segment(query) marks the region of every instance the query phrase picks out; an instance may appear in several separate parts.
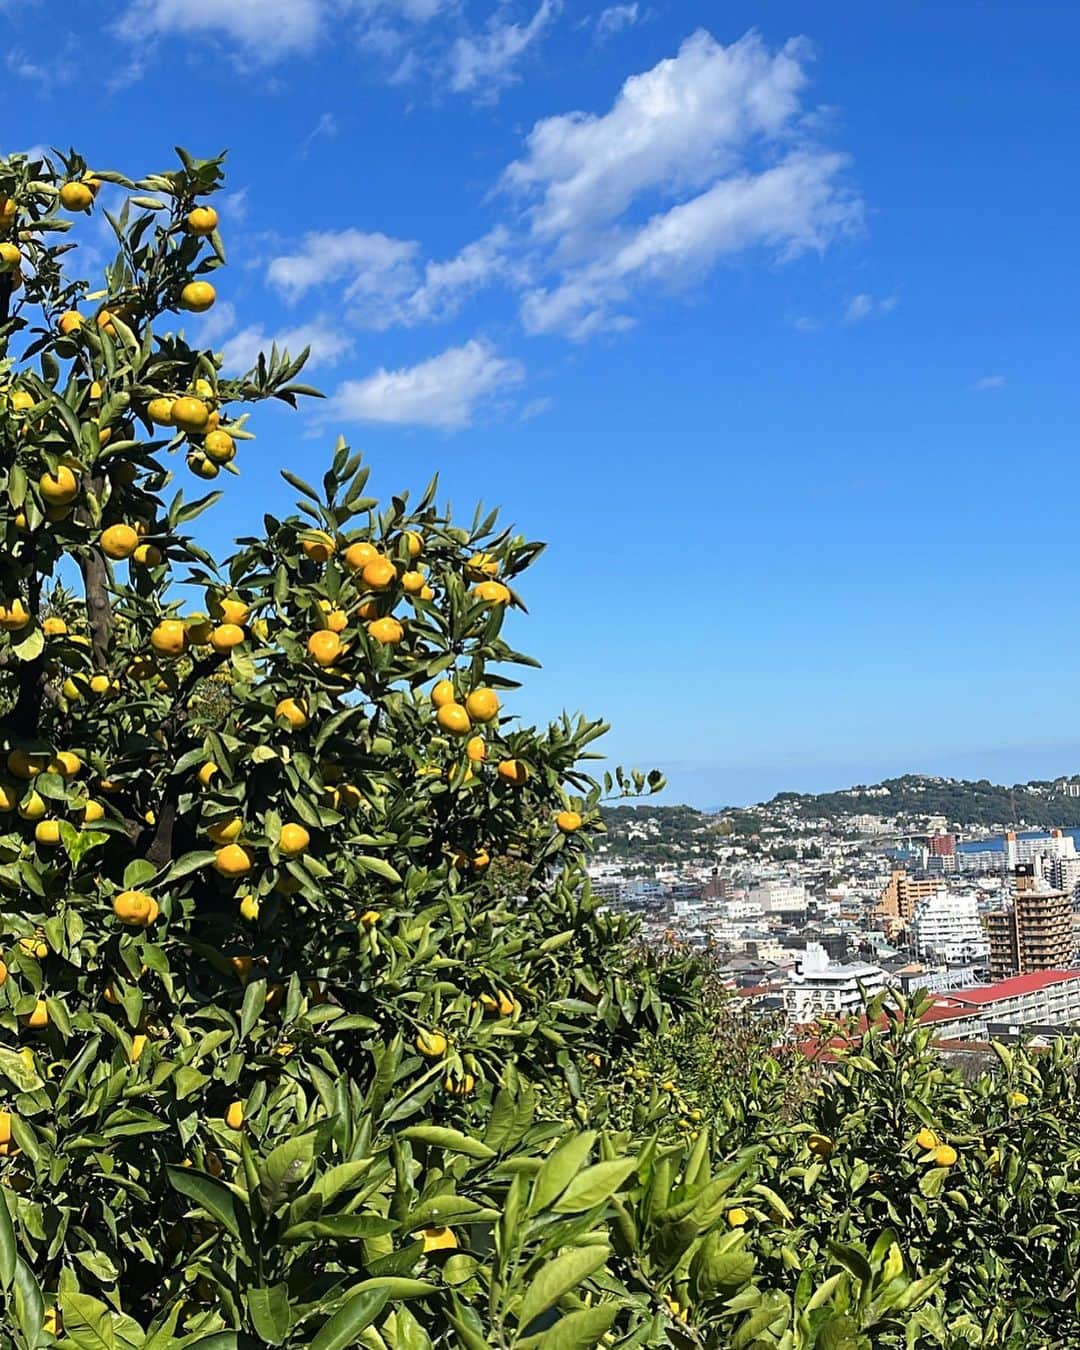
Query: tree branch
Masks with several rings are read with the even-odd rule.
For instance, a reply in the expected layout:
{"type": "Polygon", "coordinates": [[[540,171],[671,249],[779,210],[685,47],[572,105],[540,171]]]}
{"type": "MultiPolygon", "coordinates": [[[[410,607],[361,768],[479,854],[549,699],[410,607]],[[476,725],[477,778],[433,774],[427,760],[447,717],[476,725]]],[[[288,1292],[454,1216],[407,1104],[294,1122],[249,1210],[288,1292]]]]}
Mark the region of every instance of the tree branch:
{"type": "MultiPolygon", "coordinates": [[[[108,591],[109,576],[104,557],[96,547],[92,547],[80,557],[80,569],[84,584],[86,609],[91,638],[91,645],[94,668],[104,672],[108,665],[108,656],[113,624],[113,613],[108,591]]],[[[88,487],[99,499],[104,489],[104,478],[99,471],[89,477],[88,487]]],[[[90,524],[89,510],[84,506],[79,508],[80,523],[90,524]]]]}

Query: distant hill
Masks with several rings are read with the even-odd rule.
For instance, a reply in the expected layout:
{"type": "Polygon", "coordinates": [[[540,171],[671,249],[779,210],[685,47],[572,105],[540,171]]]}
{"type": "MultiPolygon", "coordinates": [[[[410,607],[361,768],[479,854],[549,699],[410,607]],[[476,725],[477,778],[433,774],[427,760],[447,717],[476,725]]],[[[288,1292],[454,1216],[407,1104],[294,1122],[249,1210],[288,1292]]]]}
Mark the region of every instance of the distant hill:
{"type": "Polygon", "coordinates": [[[945,816],[949,823],[964,826],[1027,826],[1033,828],[1080,828],[1080,798],[1065,796],[1062,781],[1035,781],[1010,787],[993,784],[986,780],[970,781],[921,775],[907,775],[872,785],[857,785],[846,790],[814,794],[780,793],[763,807],[768,812],[786,807],[807,818],[868,814],[895,817],[945,816]]]}
{"type": "Polygon", "coordinates": [[[1065,796],[1062,780],[1030,782],[1013,786],[914,774],[825,793],[780,792],[769,801],[746,807],[730,807],[708,813],[688,806],[658,806],[653,803],[604,809],[612,851],[620,852],[634,841],[628,852],[641,852],[641,844],[648,842],[645,852],[658,862],[669,850],[673,858],[689,844],[703,844],[714,833],[750,834],[760,828],[774,828],[782,821],[810,821],[826,818],[840,826],[847,817],[867,815],[898,819],[902,828],[916,829],[925,817],[944,816],[949,825],[963,829],[1020,828],[1080,828],[1080,797],[1065,796]]]}

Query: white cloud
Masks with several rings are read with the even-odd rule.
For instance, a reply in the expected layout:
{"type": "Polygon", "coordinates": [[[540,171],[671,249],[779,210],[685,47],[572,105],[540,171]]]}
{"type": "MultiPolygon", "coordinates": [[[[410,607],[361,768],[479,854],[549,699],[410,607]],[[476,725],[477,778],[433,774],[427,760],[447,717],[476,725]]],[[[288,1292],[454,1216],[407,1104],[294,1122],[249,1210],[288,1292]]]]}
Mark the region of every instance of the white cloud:
{"type": "Polygon", "coordinates": [[[528,24],[514,24],[493,16],[483,34],[458,38],[451,49],[449,57],[449,77],[451,90],[458,93],[471,92],[482,101],[491,101],[507,85],[519,79],[513,65],[539,37],[560,11],[560,0],[543,0],[528,24]]]}
{"type": "Polygon", "coordinates": [[[655,216],[627,236],[614,251],[568,273],[557,287],[530,291],[523,300],[523,321],[530,332],[564,331],[578,340],[600,330],[627,327],[629,317],[611,311],[629,297],[632,283],[657,282],[674,286],[686,285],[707,271],[719,258],[760,246],[769,247],[782,262],[809,250],[822,249],[834,235],[852,226],[854,207],[850,199],[836,192],[833,180],[844,159],[834,154],[794,152],[779,164],[758,174],[724,177],[706,191],[655,216]]]}
{"type": "Polygon", "coordinates": [[[524,369],[517,361],[500,357],[486,340],[475,339],[415,365],[394,370],[380,369],[364,379],[347,381],[340,386],[327,409],[327,419],[337,417],[349,421],[455,429],[471,425],[478,407],[524,379],[524,369]]]}
{"type": "Polygon", "coordinates": [[[869,316],[873,309],[873,297],[865,292],[855,296],[848,304],[845,315],[846,321],[855,322],[869,316]]]}
{"type": "Polygon", "coordinates": [[[899,298],[896,294],[882,298],[876,297],[869,293],[859,293],[850,300],[845,311],[844,318],[846,323],[855,323],[874,315],[880,315],[890,313],[899,302],[899,298]]]}
{"type": "Polygon", "coordinates": [[[271,334],[255,324],[235,333],[222,344],[223,367],[229,372],[238,373],[248,370],[253,366],[260,352],[269,352],[275,343],[280,351],[287,351],[293,358],[310,346],[309,367],[332,365],[350,352],[353,344],[352,339],[338,324],[320,316],[311,322],[271,334]]]}
{"type": "Polygon", "coordinates": [[[532,228],[539,238],[560,240],[564,247],[580,245],[598,228],[610,224],[643,193],[693,190],[737,165],[750,142],[779,134],[799,110],[799,96],[807,80],[800,61],[805,46],[796,39],[773,55],[755,33],[725,47],[701,30],[685,41],[678,54],[626,80],[611,110],[602,116],[574,112],[538,121],[527,138],[527,154],[509,167],[503,179],[507,188],[538,199],[532,209],[532,228]]]}
{"type": "Polygon", "coordinates": [[[978,391],[983,391],[995,389],[1003,387],[1007,382],[1006,376],[1001,374],[995,374],[979,378],[972,387],[978,391]]]}
{"type": "Polygon", "coordinates": [[[268,280],[293,303],[314,287],[344,280],[346,299],[366,303],[385,302],[400,296],[414,284],[417,243],[392,238],[382,233],[368,233],[352,227],[341,231],[308,232],[297,252],[276,257],[269,263],[268,280]]]}
{"type": "Polygon", "coordinates": [[[337,120],[332,113],[325,112],[320,117],[315,126],[304,139],[301,146],[302,157],[306,155],[313,141],[320,137],[332,139],[337,136],[339,129],[337,120]]]}
{"type": "Polygon", "coordinates": [[[227,38],[244,47],[249,57],[266,61],[278,59],[289,53],[311,49],[320,36],[328,7],[324,0],[134,0],[116,22],[120,33],[135,42],[176,34],[212,33],[227,38]]]}
{"type": "Polygon", "coordinates": [[[456,256],[444,261],[428,260],[421,270],[418,260],[419,244],[353,229],[307,234],[297,251],[274,258],[268,266],[268,281],[280,290],[287,301],[295,302],[314,288],[344,282],[344,296],[350,304],[348,319],[359,326],[379,329],[441,320],[455,314],[466,297],[498,278],[520,275],[520,264],[510,259],[511,237],[506,227],[498,227],[466,246],[456,256]]]}
{"type": "Polygon", "coordinates": [[[598,38],[602,40],[638,22],[640,15],[639,4],[635,1],[631,3],[623,3],[611,5],[600,13],[595,20],[595,32],[598,38]]]}

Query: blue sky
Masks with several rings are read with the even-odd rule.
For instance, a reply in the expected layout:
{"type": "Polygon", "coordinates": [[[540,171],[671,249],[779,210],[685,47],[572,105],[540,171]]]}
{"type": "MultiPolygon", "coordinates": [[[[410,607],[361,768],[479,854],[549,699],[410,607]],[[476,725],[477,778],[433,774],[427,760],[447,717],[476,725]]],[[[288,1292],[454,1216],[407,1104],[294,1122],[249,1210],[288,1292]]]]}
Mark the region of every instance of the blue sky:
{"type": "Polygon", "coordinates": [[[669,799],[714,805],[916,770],[1014,780],[1080,770],[1075,559],[1077,88],[1073,68],[1080,18],[1065,4],[979,4],[834,5],[432,0],[44,0],[0,7],[7,75],[4,148],[76,144],[91,162],[137,174],[167,165],[176,142],[199,154],[230,148],[230,190],[221,210],[231,259],[206,334],[235,364],[273,336],[314,347],[311,377],[330,399],[300,416],[260,413],[259,438],[207,539],[218,545],[288,499],[276,467],[316,473],[338,429],[370,456],[377,491],[418,488],[439,468],[445,493],[465,513],[479,496],[550,547],[523,587],[532,614],[512,635],[545,663],[513,705],[530,719],[575,707],[611,719],[610,757],[669,773],[669,799]]]}

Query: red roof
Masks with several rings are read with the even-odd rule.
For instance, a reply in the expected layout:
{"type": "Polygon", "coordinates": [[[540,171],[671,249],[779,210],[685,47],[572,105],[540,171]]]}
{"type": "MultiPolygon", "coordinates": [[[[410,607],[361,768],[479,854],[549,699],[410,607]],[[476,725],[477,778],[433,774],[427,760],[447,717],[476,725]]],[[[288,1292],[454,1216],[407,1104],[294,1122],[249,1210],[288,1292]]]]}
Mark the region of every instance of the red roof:
{"type": "Polygon", "coordinates": [[[1029,973],[1012,977],[987,986],[951,991],[935,997],[934,1005],[924,1020],[939,1020],[948,1014],[1036,992],[1058,983],[1080,979],[1080,970],[1055,970],[1029,973]]]}

